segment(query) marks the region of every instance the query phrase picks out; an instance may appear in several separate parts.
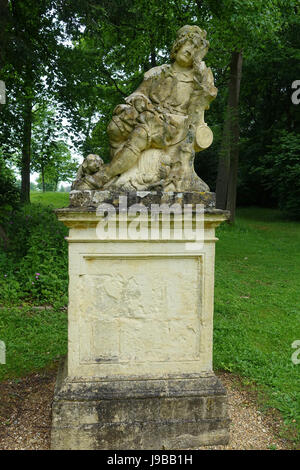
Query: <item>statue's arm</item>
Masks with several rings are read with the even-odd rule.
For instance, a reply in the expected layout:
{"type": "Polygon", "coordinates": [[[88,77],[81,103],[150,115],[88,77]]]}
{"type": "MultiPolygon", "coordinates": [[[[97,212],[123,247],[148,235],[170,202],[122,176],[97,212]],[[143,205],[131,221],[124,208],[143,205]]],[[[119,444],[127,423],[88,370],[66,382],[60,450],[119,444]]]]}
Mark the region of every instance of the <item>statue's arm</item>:
{"type": "Polygon", "coordinates": [[[201,62],[200,66],[197,73],[194,78],[194,90],[191,96],[188,112],[189,117],[191,123],[197,126],[204,123],[204,111],[209,109],[210,103],[216,98],[217,94],[217,89],[214,84],[214,80],[212,72],[210,68],[207,68],[204,62],[201,62]]]}
{"type": "Polygon", "coordinates": [[[208,68],[202,60],[199,68],[199,72],[195,76],[195,90],[197,90],[201,93],[202,97],[206,99],[208,104],[216,98],[217,94],[217,89],[214,84],[214,79],[213,74],[211,68],[208,68]]]}
{"type": "Polygon", "coordinates": [[[150,96],[150,91],[153,79],[156,77],[160,76],[163,70],[166,66],[167,65],[161,65],[163,66],[158,66],[153,68],[149,70],[144,74],[144,78],[142,82],[136,90],[124,100],[129,104],[133,104],[139,96],[146,103],[149,105],[152,104],[150,96]]]}

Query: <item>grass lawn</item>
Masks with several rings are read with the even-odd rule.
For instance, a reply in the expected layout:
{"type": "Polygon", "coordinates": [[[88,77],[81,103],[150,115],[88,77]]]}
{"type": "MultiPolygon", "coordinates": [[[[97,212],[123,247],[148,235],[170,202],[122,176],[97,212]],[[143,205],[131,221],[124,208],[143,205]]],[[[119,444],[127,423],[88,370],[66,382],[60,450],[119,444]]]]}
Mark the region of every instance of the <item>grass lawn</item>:
{"type": "Polygon", "coordinates": [[[0,339],[5,341],[6,347],[6,365],[0,365],[0,380],[23,376],[30,372],[37,371],[45,367],[50,365],[61,356],[67,354],[67,313],[65,309],[35,309],[28,305],[21,307],[17,306],[4,308],[0,308],[0,339]]]}
{"type": "Polygon", "coordinates": [[[53,206],[53,208],[59,208],[63,207],[68,206],[69,202],[69,193],[59,192],[44,192],[46,193],[38,192],[32,192],[31,191],[30,196],[31,203],[37,203],[48,206],[53,206]]]}
{"type": "MultiPolygon", "coordinates": [[[[291,345],[296,340],[300,340],[300,223],[285,221],[276,210],[256,208],[244,208],[239,210],[235,226],[224,224],[217,230],[216,265],[214,339],[214,369],[229,371],[243,378],[245,384],[252,384],[259,393],[259,400],[262,406],[271,406],[281,411],[286,423],[295,429],[295,439],[300,436],[300,364],[293,364],[291,358],[295,351],[291,345]]],[[[21,308],[4,305],[0,311],[0,339],[7,343],[7,365],[0,365],[0,380],[9,377],[16,377],[48,365],[55,359],[67,351],[67,323],[66,312],[60,308],[45,310],[33,310],[31,305],[21,308]]],[[[56,208],[68,205],[68,193],[31,193],[31,200],[34,204],[51,205],[56,208]]]]}
{"type": "Polygon", "coordinates": [[[225,224],[218,229],[219,242],[217,243],[216,260],[215,310],[214,333],[214,369],[224,369],[248,378],[245,382],[258,384],[262,399],[267,406],[273,406],[281,411],[287,423],[291,424],[300,431],[300,365],[292,364],[291,357],[295,351],[291,346],[295,340],[300,340],[300,223],[283,221],[278,211],[256,208],[247,208],[238,210],[238,218],[235,226],[231,227],[225,224]]]}

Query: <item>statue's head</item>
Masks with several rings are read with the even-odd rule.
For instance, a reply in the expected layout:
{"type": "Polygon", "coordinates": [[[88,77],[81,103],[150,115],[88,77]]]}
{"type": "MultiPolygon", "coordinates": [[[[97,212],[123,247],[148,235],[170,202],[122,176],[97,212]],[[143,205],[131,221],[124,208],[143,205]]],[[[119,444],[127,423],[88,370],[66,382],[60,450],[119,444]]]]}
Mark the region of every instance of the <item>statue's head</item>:
{"type": "Polygon", "coordinates": [[[103,161],[101,157],[95,154],[89,154],[85,159],[83,163],[82,164],[82,168],[83,174],[88,175],[93,174],[98,171],[103,164],[103,161]]]}
{"type": "Polygon", "coordinates": [[[171,61],[177,61],[180,65],[188,67],[192,65],[196,56],[199,61],[205,56],[207,52],[209,47],[209,43],[206,37],[207,34],[205,30],[200,29],[197,25],[185,25],[177,31],[177,36],[172,48],[171,55],[171,61]]]}

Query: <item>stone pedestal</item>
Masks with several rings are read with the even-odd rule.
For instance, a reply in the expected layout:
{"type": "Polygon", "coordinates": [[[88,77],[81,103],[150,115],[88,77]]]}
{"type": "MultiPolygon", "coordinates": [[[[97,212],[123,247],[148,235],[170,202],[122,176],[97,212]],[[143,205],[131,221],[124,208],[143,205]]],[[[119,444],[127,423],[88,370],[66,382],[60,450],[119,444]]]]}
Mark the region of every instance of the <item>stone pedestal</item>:
{"type": "Polygon", "coordinates": [[[71,207],[56,211],[59,219],[69,227],[69,336],[68,359],[59,373],[53,406],[52,449],[167,449],[196,448],[202,445],[224,444],[228,442],[228,420],[226,391],[212,371],[212,351],[214,279],[215,229],[228,214],[214,209],[213,195],[209,193],[167,193],[163,194],[137,193],[126,196],[128,207],[141,202],[147,210],[139,220],[142,232],[133,231],[137,224],[132,213],[126,218],[119,209],[117,195],[96,191],[76,191],[71,194],[71,207]],[[180,232],[183,216],[179,213],[171,219],[168,230],[168,221],[160,216],[156,219],[155,234],[152,238],[145,235],[152,222],[150,207],[153,203],[172,205],[194,204],[191,218],[185,224],[185,228],[201,230],[203,235],[196,243],[189,239],[191,231],[180,232]],[[96,208],[103,201],[116,209],[113,219],[118,230],[106,239],[99,238],[99,223],[103,225],[103,215],[97,215],[96,208]],[[197,221],[195,202],[204,204],[203,224],[201,228],[197,221]]]}

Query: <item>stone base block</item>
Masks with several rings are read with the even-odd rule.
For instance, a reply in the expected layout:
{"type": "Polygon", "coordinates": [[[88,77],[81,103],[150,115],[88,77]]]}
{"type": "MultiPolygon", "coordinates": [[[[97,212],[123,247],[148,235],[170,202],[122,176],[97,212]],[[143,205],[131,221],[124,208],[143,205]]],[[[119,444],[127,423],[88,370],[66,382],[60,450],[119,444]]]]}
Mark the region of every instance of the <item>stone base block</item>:
{"type": "Polygon", "coordinates": [[[124,380],[115,380],[88,381],[78,378],[74,381],[65,377],[62,370],[58,378],[52,410],[53,416],[51,449],[82,450],[111,449],[115,450],[128,449],[191,449],[206,445],[227,444],[229,437],[229,424],[226,391],[214,373],[157,379],[134,377],[124,380]]]}

